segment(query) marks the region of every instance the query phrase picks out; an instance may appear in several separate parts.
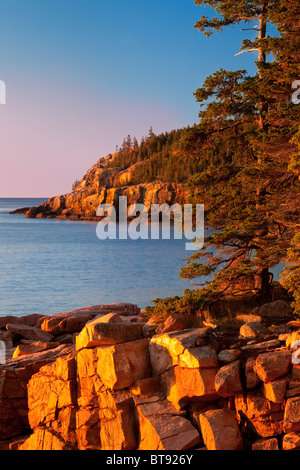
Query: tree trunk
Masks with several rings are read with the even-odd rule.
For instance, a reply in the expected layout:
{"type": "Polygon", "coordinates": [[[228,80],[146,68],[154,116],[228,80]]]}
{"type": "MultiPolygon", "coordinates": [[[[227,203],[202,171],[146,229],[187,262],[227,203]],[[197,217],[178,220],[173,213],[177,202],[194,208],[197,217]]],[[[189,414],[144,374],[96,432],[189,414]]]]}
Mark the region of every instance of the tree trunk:
{"type": "MultiPolygon", "coordinates": [[[[261,257],[257,256],[258,260],[257,267],[260,273],[256,276],[255,283],[255,287],[259,293],[262,303],[271,301],[270,275],[268,267],[260,265],[259,258],[261,257]]],[[[265,122],[265,115],[268,110],[268,103],[261,97],[259,104],[259,126],[262,131],[267,131],[267,126],[265,122]]],[[[261,15],[259,23],[259,30],[258,39],[263,40],[266,36],[266,12],[264,4],[261,11],[261,15]]],[[[258,185],[256,192],[256,204],[257,216],[259,219],[262,215],[259,212],[260,207],[263,205],[265,197],[265,189],[258,185]]],[[[258,54],[258,61],[264,65],[266,61],[266,55],[260,44],[258,54]]],[[[264,237],[268,232],[268,227],[265,222],[257,234],[258,239],[264,237]]],[[[262,161],[262,156],[258,154],[258,165],[261,165],[262,161]]],[[[261,78],[261,74],[259,70],[259,75],[261,78]]]]}
{"type": "Polygon", "coordinates": [[[269,270],[266,266],[266,268],[261,268],[260,273],[256,276],[255,281],[255,287],[256,289],[259,293],[259,298],[262,303],[266,303],[271,301],[272,299],[270,284],[270,275],[269,270]]]}
{"type": "MultiPolygon", "coordinates": [[[[266,28],[265,7],[263,4],[262,8],[261,15],[259,22],[259,29],[258,38],[261,42],[266,36],[266,28]]],[[[264,99],[260,99],[259,110],[259,125],[262,130],[266,129],[265,123],[264,116],[268,109],[268,108],[267,104],[264,99]]],[[[266,60],[266,55],[261,46],[260,44],[258,51],[258,60],[260,63],[265,64],[266,60]]],[[[261,74],[259,71],[259,76],[261,79],[261,74]]]]}

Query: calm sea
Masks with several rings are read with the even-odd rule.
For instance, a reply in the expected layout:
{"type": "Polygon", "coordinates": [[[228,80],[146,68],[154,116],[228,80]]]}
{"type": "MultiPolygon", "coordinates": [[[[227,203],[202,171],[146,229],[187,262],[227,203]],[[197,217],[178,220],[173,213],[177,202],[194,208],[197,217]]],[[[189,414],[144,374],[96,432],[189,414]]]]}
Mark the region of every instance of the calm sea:
{"type": "Polygon", "coordinates": [[[88,306],[117,302],[131,302],[143,307],[150,304],[153,299],[183,294],[184,289],[191,286],[179,278],[180,268],[186,264],[183,260],[193,253],[185,250],[185,240],[99,240],[96,235],[96,223],[46,219],[26,219],[24,215],[7,214],[14,209],[38,205],[46,199],[0,199],[0,315],[24,315],[35,313],[47,315],[88,306]]]}

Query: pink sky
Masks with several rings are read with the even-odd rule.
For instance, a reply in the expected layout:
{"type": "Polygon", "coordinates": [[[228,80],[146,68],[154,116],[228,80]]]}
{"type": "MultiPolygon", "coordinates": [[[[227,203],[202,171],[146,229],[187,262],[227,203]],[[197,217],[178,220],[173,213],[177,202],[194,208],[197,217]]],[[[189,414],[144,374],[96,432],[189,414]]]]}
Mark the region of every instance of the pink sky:
{"type": "Polygon", "coordinates": [[[0,30],[1,34],[1,65],[0,80],[5,81],[7,88],[7,104],[0,106],[1,149],[0,154],[0,197],[48,197],[69,192],[75,179],[80,179],[99,158],[115,150],[129,134],[138,139],[147,134],[151,125],[156,134],[198,123],[199,106],[193,94],[207,76],[220,67],[230,70],[248,68],[249,58],[247,54],[234,56],[244,35],[240,30],[223,32],[221,44],[218,36],[204,38],[193,26],[205,9],[185,0],[152,0],[151,4],[137,0],[125,1],[97,0],[10,0],[1,4],[0,30]]]}
{"type": "Polygon", "coordinates": [[[23,94],[8,83],[7,88],[7,103],[0,106],[1,145],[0,164],[0,197],[48,197],[69,192],[75,179],[80,179],[91,166],[101,157],[115,150],[116,145],[120,145],[124,137],[130,134],[140,139],[142,135],[146,135],[151,125],[157,133],[172,129],[163,127],[168,123],[180,126],[179,113],[167,106],[165,112],[163,103],[149,103],[146,96],[143,102],[139,101],[133,105],[124,99],[115,103],[99,94],[95,97],[78,85],[70,86],[56,84],[32,89],[29,85],[22,87],[23,94]]]}

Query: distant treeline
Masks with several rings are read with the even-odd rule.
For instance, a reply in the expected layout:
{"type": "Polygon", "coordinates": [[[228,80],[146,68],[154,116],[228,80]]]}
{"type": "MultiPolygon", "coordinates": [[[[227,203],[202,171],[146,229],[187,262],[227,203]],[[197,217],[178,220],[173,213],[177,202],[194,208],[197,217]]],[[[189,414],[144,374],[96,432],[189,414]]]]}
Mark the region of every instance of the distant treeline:
{"type": "Polygon", "coordinates": [[[133,177],[130,184],[141,184],[159,180],[164,182],[185,183],[194,175],[205,170],[208,166],[222,163],[226,160],[230,159],[230,153],[227,148],[219,146],[216,138],[214,142],[214,148],[205,146],[206,139],[201,136],[198,124],[194,126],[163,133],[159,135],[154,134],[151,127],[148,136],[142,138],[140,143],[129,135],[123,142],[122,146],[116,148],[116,153],[113,159],[108,162],[106,168],[120,167],[126,169],[134,165],[143,162],[139,165],[136,165],[132,171],[133,177]],[[186,145],[192,141],[196,144],[194,145],[186,145]]]}

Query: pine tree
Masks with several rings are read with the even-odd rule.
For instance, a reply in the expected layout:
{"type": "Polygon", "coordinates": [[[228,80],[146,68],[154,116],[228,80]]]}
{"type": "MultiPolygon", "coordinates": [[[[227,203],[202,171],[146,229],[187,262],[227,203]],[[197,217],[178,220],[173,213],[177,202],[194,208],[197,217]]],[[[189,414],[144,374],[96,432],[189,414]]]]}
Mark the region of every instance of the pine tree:
{"type": "Polygon", "coordinates": [[[126,150],[129,151],[130,151],[133,145],[132,142],[131,136],[129,135],[128,134],[126,141],[126,150]]]}
{"type": "Polygon", "coordinates": [[[152,126],[151,125],[149,130],[147,139],[150,140],[156,135],[154,134],[152,126]]]}
{"type": "Polygon", "coordinates": [[[190,146],[201,139],[211,156],[211,165],[189,182],[195,196],[195,202],[199,202],[198,191],[206,205],[206,223],[213,231],[206,239],[206,248],[189,258],[187,267],[182,269],[181,277],[192,279],[212,275],[212,281],[204,281],[201,296],[208,299],[218,298],[227,293],[255,292],[260,301],[268,301],[271,297],[270,282],[272,278],[270,270],[285,258],[294,230],[294,224],[299,214],[299,208],[290,204],[293,194],[299,194],[299,180],[291,169],[291,157],[296,150],[294,139],[299,121],[299,109],[291,104],[291,84],[300,72],[296,57],[299,53],[299,30],[296,23],[299,17],[299,2],[282,0],[239,0],[195,0],[196,5],[209,5],[219,16],[210,19],[204,16],[194,25],[209,37],[214,31],[221,31],[227,26],[244,24],[259,32],[254,40],[244,39],[240,52],[257,53],[257,75],[248,77],[246,70],[230,71],[220,70],[207,78],[195,94],[196,98],[205,109],[200,112],[200,123],[187,140],[190,146]],[[279,36],[272,37],[267,35],[267,24],[276,25],[279,36]],[[220,157],[219,152],[223,153],[220,163],[214,165],[214,156],[220,157]]]}
{"type": "Polygon", "coordinates": [[[135,151],[138,151],[139,145],[138,146],[138,142],[136,138],[137,137],[134,137],[133,142],[133,147],[135,151]]]}

